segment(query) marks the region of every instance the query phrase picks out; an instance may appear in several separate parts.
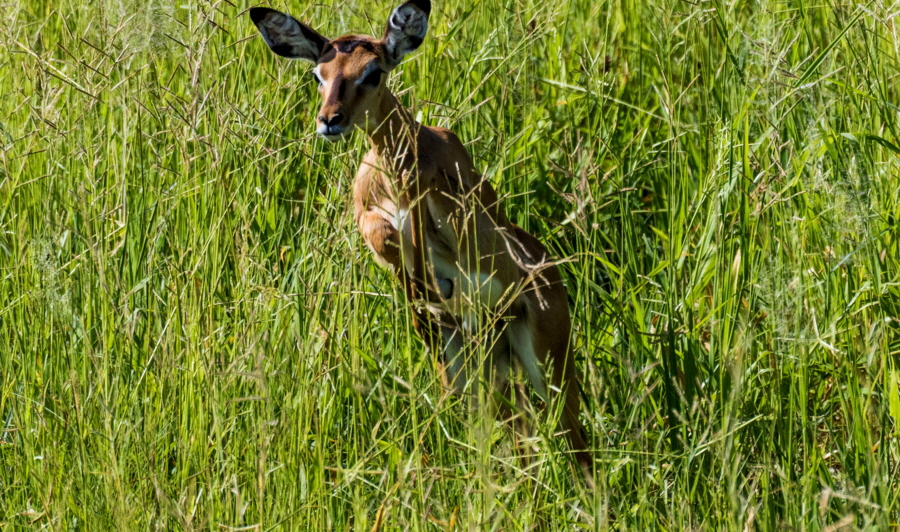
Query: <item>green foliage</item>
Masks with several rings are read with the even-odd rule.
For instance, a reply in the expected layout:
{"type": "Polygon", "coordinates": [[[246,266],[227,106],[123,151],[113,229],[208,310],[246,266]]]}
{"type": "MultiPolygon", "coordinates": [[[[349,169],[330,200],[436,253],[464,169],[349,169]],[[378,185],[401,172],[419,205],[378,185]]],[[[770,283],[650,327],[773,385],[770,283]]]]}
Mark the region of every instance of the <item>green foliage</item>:
{"type": "MultiPolygon", "coordinates": [[[[18,1],[4,4],[0,74],[0,528],[68,530],[518,530],[629,529],[791,530],[884,529],[897,526],[900,404],[900,236],[897,6],[878,0],[861,5],[773,1],[489,0],[436,2],[427,43],[392,75],[391,83],[425,123],[453,128],[502,194],[512,219],[547,242],[564,265],[597,467],[596,490],[588,492],[573,473],[549,415],[542,416],[540,452],[526,475],[504,430],[441,389],[434,364],[411,329],[406,303],[388,274],[376,268],[348,213],[352,175],[367,146],[363,138],[332,145],[314,137],[313,118],[319,103],[306,65],[273,56],[257,37],[242,2],[18,1]]],[[[392,5],[352,1],[280,5],[332,37],[349,31],[379,34],[392,5]]]]}

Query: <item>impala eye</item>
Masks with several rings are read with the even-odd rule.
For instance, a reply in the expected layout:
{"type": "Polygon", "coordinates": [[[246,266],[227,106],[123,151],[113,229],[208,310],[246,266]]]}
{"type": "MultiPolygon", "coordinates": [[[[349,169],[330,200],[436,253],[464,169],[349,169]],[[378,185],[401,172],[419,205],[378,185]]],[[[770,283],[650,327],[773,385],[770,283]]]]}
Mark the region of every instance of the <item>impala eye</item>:
{"type": "Polygon", "coordinates": [[[323,82],[319,77],[317,73],[313,71],[312,74],[316,82],[319,86],[323,85],[323,82]]]}
{"type": "Polygon", "coordinates": [[[380,83],[383,71],[379,69],[373,71],[364,78],[361,83],[368,86],[373,87],[377,87],[380,83]]]}

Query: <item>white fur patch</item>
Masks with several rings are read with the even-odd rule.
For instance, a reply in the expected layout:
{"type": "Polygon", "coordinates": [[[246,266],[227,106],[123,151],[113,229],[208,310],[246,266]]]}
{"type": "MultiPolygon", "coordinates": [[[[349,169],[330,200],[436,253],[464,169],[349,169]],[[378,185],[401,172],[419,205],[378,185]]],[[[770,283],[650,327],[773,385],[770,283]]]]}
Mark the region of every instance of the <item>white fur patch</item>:
{"type": "Polygon", "coordinates": [[[434,252],[435,246],[429,241],[430,254],[428,264],[436,286],[441,288],[450,287],[452,292],[449,298],[439,305],[443,310],[451,313],[461,318],[463,329],[474,333],[478,328],[479,316],[483,310],[495,310],[505,294],[506,289],[494,274],[475,272],[464,273],[458,263],[450,263],[447,256],[434,252]]]}
{"type": "Polygon", "coordinates": [[[469,273],[467,276],[459,275],[469,286],[462,289],[476,296],[473,302],[477,305],[482,305],[490,309],[495,308],[504,292],[502,284],[497,280],[495,275],[482,273],[469,273]]]}
{"type": "Polygon", "coordinates": [[[398,209],[395,215],[389,218],[391,224],[395,230],[400,231],[400,229],[404,224],[408,218],[408,209],[398,209]]]}

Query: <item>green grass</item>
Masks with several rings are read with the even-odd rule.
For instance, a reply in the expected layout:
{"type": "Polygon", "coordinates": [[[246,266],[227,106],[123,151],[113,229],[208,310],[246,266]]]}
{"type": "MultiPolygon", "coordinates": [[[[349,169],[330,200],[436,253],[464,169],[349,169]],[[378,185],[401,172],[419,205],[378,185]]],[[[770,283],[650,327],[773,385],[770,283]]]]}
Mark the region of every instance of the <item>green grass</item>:
{"type": "MultiPolygon", "coordinates": [[[[426,124],[451,127],[467,144],[477,164],[505,196],[508,215],[564,258],[576,348],[597,464],[597,490],[586,491],[553,436],[552,416],[542,416],[540,452],[531,478],[522,474],[506,432],[442,391],[433,361],[425,357],[398,284],[375,266],[350,217],[351,179],[366,148],[364,138],[331,145],[313,136],[319,101],[306,65],[276,58],[257,37],[242,2],[16,0],[1,5],[0,54],[0,529],[71,530],[576,530],[886,530],[900,522],[900,186],[900,41],[897,4],[767,1],[445,0],[436,3],[426,44],[392,75],[391,83],[426,124]]],[[[332,37],[350,31],[379,34],[393,4],[352,2],[278,4],[332,37]]]]}

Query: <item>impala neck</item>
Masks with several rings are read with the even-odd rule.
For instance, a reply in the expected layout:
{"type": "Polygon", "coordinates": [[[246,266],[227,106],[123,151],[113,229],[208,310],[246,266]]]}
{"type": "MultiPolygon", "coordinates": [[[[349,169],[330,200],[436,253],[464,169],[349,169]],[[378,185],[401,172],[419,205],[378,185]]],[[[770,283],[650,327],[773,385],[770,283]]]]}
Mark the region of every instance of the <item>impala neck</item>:
{"type": "Polygon", "coordinates": [[[382,100],[379,110],[377,120],[373,120],[375,126],[370,130],[366,131],[370,144],[381,159],[388,161],[394,161],[398,162],[404,159],[407,154],[414,153],[421,126],[412,116],[409,112],[391,92],[386,91],[385,96],[382,100]]]}

